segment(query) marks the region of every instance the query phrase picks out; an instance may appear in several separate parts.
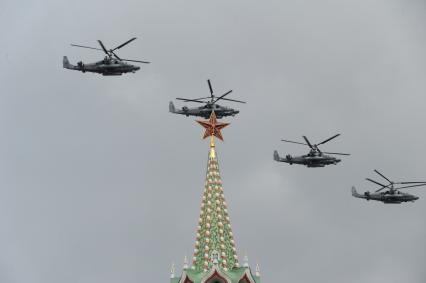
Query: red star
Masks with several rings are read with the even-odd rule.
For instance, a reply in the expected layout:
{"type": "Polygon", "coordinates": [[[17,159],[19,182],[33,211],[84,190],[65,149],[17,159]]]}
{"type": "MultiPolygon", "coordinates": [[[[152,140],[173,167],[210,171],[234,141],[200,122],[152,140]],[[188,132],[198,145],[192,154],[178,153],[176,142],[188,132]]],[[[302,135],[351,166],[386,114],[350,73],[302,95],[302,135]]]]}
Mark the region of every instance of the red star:
{"type": "Polygon", "coordinates": [[[211,136],[215,136],[219,139],[223,141],[223,137],[221,133],[221,129],[222,129],[229,125],[229,123],[224,123],[218,122],[214,111],[213,110],[208,121],[204,121],[196,120],[199,124],[205,128],[205,132],[203,138],[204,139],[211,136]]]}

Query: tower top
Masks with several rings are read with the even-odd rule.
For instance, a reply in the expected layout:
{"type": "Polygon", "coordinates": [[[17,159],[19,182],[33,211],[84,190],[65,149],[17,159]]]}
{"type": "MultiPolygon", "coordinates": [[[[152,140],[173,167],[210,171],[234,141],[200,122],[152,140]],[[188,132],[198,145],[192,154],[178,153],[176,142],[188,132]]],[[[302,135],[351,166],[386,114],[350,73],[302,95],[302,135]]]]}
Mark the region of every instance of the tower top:
{"type": "Polygon", "coordinates": [[[210,151],[208,160],[206,177],[204,191],[202,199],[200,215],[198,223],[194,253],[192,264],[192,269],[199,272],[209,272],[216,267],[225,271],[233,269],[238,266],[238,259],[236,251],[234,238],[231,227],[229,214],[223,190],[222,185],[217,157],[215,150],[214,136],[210,134],[210,151]]]}
{"type": "Polygon", "coordinates": [[[224,195],[215,145],[214,136],[223,141],[223,137],[220,130],[229,125],[229,123],[221,123],[217,121],[214,111],[212,111],[210,119],[206,121],[197,121],[205,130],[203,139],[210,137],[210,149],[208,159],[204,191],[202,198],[200,216],[198,221],[194,251],[190,268],[185,264],[183,270],[182,276],[178,278],[172,278],[170,283],[215,283],[219,282],[228,283],[260,283],[260,277],[253,274],[248,266],[242,267],[239,264],[233,233],[231,227],[228,208],[224,195]]]}

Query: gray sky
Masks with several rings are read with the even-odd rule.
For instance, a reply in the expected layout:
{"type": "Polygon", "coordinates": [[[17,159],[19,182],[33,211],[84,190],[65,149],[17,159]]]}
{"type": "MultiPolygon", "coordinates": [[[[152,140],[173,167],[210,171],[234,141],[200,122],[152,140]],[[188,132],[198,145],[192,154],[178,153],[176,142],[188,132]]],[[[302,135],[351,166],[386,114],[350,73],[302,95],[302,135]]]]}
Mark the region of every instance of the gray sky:
{"type": "Polygon", "coordinates": [[[0,4],[0,210],[0,283],[107,283],[168,282],[170,263],[175,260],[180,271],[184,254],[192,254],[207,161],[208,141],[201,141],[202,129],[192,119],[168,113],[168,102],[175,97],[198,97],[208,95],[207,77],[218,93],[233,89],[232,98],[249,101],[247,105],[239,105],[241,112],[224,131],[225,142],[217,145],[223,182],[240,259],[247,250],[252,267],[259,260],[263,282],[311,282],[420,283],[426,281],[426,189],[412,190],[420,198],[415,204],[387,205],[355,199],[349,195],[352,184],[360,191],[375,189],[363,178],[375,177],[372,171],[375,167],[394,180],[424,180],[426,101],[426,5],[424,1],[383,0],[375,1],[159,1],[22,1],[2,0],[0,4]],[[139,38],[119,52],[122,57],[152,61],[138,72],[120,77],[105,77],[62,69],[62,56],[67,55],[72,63],[95,61],[103,57],[99,52],[69,47],[70,43],[96,46],[96,39],[102,39],[110,48],[134,36],[139,38]],[[275,148],[282,154],[303,154],[307,148],[279,142],[281,138],[300,140],[303,134],[317,142],[340,132],[341,137],[323,146],[323,150],[353,153],[338,166],[315,169],[280,164],[271,159],[275,148]]]}

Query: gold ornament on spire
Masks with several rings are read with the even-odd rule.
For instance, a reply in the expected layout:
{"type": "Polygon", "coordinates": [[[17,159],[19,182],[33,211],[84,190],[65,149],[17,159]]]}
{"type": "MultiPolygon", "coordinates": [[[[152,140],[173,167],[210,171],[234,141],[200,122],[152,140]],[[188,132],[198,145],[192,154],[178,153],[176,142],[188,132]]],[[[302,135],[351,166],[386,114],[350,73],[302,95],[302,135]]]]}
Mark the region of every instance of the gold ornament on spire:
{"type": "Polygon", "coordinates": [[[223,137],[221,133],[221,129],[222,129],[229,125],[231,123],[222,123],[217,121],[216,115],[214,111],[213,110],[208,121],[204,121],[196,120],[199,124],[205,128],[203,139],[209,137],[211,138],[210,143],[210,155],[211,159],[216,157],[215,151],[215,147],[214,138],[215,136],[219,139],[223,141],[223,137]]]}
{"type": "Polygon", "coordinates": [[[204,139],[208,137],[212,137],[214,136],[223,141],[223,137],[221,133],[221,129],[222,129],[229,125],[229,123],[224,123],[218,122],[214,111],[213,110],[208,121],[204,121],[196,120],[199,124],[205,128],[205,132],[203,138],[204,139]]]}

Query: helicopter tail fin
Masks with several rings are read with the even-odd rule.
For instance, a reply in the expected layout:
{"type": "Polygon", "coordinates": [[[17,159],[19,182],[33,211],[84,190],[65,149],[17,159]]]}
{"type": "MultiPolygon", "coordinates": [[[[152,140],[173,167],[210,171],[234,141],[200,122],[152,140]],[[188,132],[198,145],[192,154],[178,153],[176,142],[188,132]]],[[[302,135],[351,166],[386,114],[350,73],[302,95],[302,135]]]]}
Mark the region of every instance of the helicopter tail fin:
{"type": "Polygon", "coordinates": [[[356,190],[354,186],[352,186],[351,190],[352,196],[360,198],[361,197],[363,196],[359,194],[356,190]]]}
{"type": "Polygon", "coordinates": [[[278,153],[277,150],[274,150],[274,152],[273,157],[275,161],[280,161],[280,158],[278,153]]]}
{"type": "Polygon", "coordinates": [[[67,57],[68,56],[63,56],[63,68],[67,68],[68,69],[72,67],[72,66],[69,61],[67,57]]]}
{"type": "Polygon", "coordinates": [[[172,101],[170,101],[169,104],[169,112],[174,113],[176,112],[175,107],[172,101]]]}

